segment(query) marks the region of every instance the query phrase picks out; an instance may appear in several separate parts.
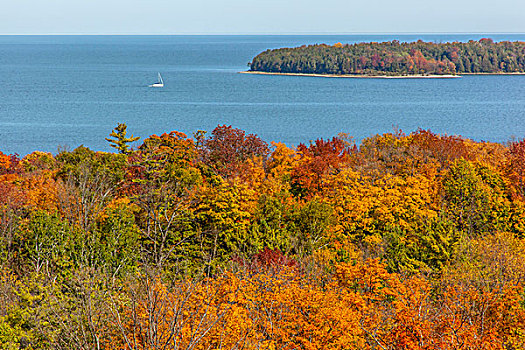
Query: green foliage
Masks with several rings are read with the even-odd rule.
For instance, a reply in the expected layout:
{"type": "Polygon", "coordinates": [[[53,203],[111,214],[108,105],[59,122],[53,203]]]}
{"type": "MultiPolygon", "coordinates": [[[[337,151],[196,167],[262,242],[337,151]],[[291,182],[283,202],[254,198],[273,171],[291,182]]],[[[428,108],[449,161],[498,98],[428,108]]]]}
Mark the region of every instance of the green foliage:
{"type": "Polygon", "coordinates": [[[292,224],[293,208],[287,202],[287,193],[280,193],[275,196],[271,196],[263,194],[259,198],[250,228],[249,240],[253,250],[249,253],[257,253],[267,247],[274,250],[279,250],[285,252],[289,251],[292,243],[290,239],[294,234],[294,229],[295,225],[292,224]]]}
{"type": "Polygon", "coordinates": [[[34,211],[29,218],[24,221],[19,230],[18,236],[20,244],[19,251],[21,263],[29,264],[36,273],[44,273],[48,275],[56,275],[70,270],[76,263],[79,258],[80,251],[78,250],[80,242],[79,232],[72,226],[68,222],[63,220],[57,213],[51,214],[44,211],[34,211]]]}
{"type": "Polygon", "coordinates": [[[82,181],[99,182],[102,178],[106,184],[115,185],[120,181],[124,179],[125,171],[127,164],[127,159],[125,155],[100,152],[95,152],[84,146],[80,146],[71,152],[63,151],[56,156],[56,160],[59,165],[59,170],[58,175],[66,181],[72,181],[75,185],[79,185],[82,181]]]}
{"type": "Polygon", "coordinates": [[[398,228],[385,233],[383,238],[384,250],[384,258],[390,271],[399,272],[399,271],[412,273],[425,272],[439,273],[453,258],[460,235],[453,223],[442,217],[428,219],[422,226],[419,231],[410,233],[404,232],[398,228]]]}
{"type": "Polygon", "coordinates": [[[29,154],[22,159],[21,163],[24,168],[25,172],[30,172],[38,170],[50,169],[54,169],[56,166],[56,161],[51,153],[46,153],[38,151],[34,151],[33,153],[29,154]]]}
{"type": "Polygon", "coordinates": [[[137,264],[139,249],[139,233],[134,221],[134,216],[130,207],[122,205],[112,208],[108,208],[99,219],[94,230],[87,232],[83,231],[76,225],[71,225],[68,221],[64,220],[56,213],[51,214],[44,211],[35,211],[22,224],[17,235],[20,243],[19,250],[19,263],[31,266],[30,270],[50,276],[61,276],[66,278],[71,275],[73,270],[80,267],[90,267],[103,269],[112,274],[129,270],[137,264]]]}
{"type": "Polygon", "coordinates": [[[301,256],[305,256],[311,254],[325,244],[328,240],[328,234],[334,223],[333,207],[318,198],[314,198],[301,205],[297,206],[292,214],[290,226],[293,234],[290,237],[292,252],[301,256]]]}
{"type": "Polygon", "coordinates": [[[382,43],[358,43],[351,45],[333,45],[319,44],[299,47],[268,50],[257,55],[250,64],[250,70],[255,71],[293,73],[328,74],[400,75],[429,74],[496,73],[525,72],[525,42],[494,42],[489,39],[482,39],[478,41],[443,43],[435,43],[419,41],[410,43],[402,43],[396,40],[382,43]]]}
{"type": "Polygon", "coordinates": [[[97,259],[98,261],[97,265],[102,267],[113,274],[122,273],[132,270],[138,265],[140,249],[140,231],[135,222],[134,206],[129,206],[127,202],[123,202],[106,209],[99,219],[96,232],[95,241],[90,243],[90,249],[94,251],[98,255],[97,259]]]}
{"type": "Polygon", "coordinates": [[[459,230],[463,231],[470,235],[477,235],[499,231],[504,231],[508,229],[510,204],[505,183],[499,174],[485,166],[464,160],[457,160],[443,179],[443,185],[445,205],[447,211],[459,230]]]}

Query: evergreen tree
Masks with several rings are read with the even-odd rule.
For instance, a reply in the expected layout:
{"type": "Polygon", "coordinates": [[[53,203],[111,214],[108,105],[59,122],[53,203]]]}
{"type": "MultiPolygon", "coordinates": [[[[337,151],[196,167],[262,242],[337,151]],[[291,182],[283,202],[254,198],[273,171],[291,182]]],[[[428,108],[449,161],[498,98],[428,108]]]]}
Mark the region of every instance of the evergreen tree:
{"type": "Polygon", "coordinates": [[[110,142],[110,146],[117,149],[121,154],[129,154],[129,143],[136,141],[140,139],[140,137],[134,137],[132,134],[131,137],[126,137],[127,131],[127,125],[124,123],[119,123],[110,134],[109,136],[115,139],[107,138],[105,139],[110,142]]]}

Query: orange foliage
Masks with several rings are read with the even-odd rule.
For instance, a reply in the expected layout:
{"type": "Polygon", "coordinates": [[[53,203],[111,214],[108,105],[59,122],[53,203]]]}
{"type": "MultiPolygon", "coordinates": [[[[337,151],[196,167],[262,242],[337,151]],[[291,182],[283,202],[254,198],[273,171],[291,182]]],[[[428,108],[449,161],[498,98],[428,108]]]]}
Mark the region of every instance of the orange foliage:
{"type": "Polygon", "coordinates": [[[25,176],[21,184],[22,189],[26,195],[27,206],[38,209],[41,209],[49,211],[53,211],[58,209],[57,204],[58,201],[57,196],[57,186],[53,177],[55,172],[47,171],[43,171],[40,173],[36,173],[30,176],[25,176]]]}
{"type": "Polygon", "coordinates": [[[512,184],[513,195],[521,199],[521,200],[525,200],[525,139],[520,141],[511,143],[507,155],[507,164],[505,164],[505,171],[512,184]]]}
{"type": "Polygon", "coordinates": [[[298,186],[299,191],[308,196],[314,195],[321,187],[323,181],[323,177],[332,171],[336,171],[346,164],[350,161],[350,154],[356,150],[355,146],[343,137],[335,137],[330,140],[317,139],[316,141],[308,146],[301,144],[297,147],[297,152],[301,157],[296,163],[292,171],[292,185],[298,186]]]}
{"type": "MultiPolygon", "coordinates": [[[[174,290],[183,290],[187,293],[170,293],[163,284],[155,284],[143,298],[137,301],[134,309],[126,309],[129,321],[123,328],[128,348],[132,348],[130,344],[136,343],[135,349],[159,348],[177,343],[182,349],[193,343],[196,349],[240,348],[249,349],[293,349],[298,347],[308,349],[331,349],[359,348],[364,345],[363,336],[358,324],[358,314],[350,294],[335,287],[324,289],[297,276],[290,270],[281,272],[278,276],[274,275],[258,274],[251,276],[227,273],[216,279],[207,279],[190,286],[174,286],[174,290]],[[155,340],[151,339],[151,329],[155,329],[155,340]]],[[[121,341],[113,345],[115,349],[126,345],[121,341]]]]}
{"type": "Polygon", "coordinates": [[[9,156],[4,154],[5,153],[0,152],[0,169],[4,172],[8,169],[10,168],[11,161],[9,156]]]}
{"type": "MultiPolygon", "coordinates": [[[[32,245],[20,239],[19,224],[30,221],[33,210],[50,211],[62,220],[85,216],[87,223],[60,233],[66,242],[50,242],[48,246],[64,244],[53,259],[76,250],[76,229],[87,237],[102,237],[93,250],[105,250],[104,235],[113,234],[130,238],[134,251],[114,264],[119,267],[109,275],[93,266],[93,274],[100,273],[112,286],[97,285],[108,299],[113,317],[107,323],[108,339],[102,339],[105,349],[347,349],[393,349],[525,349],[525,312],[522,283],[525,279],[525,140],[507,146],[418,130],[408,136],[401,131],[365,138],[359,149],[344,135],[292,148],[276,142],[272,154],[263,140],[228,126],[218,126],[208,140],[201,133],[197,142],[178,132],[153,135],[129,155],[123,155],[107,166],[115,171],[113,183],[106,178],[110,172],[93,167],[77,184],[59,175],[81,152],[58,161],[49,154],[36,152],[19,161],[16,156],[0,153],[0,254],[9,256],[13,265],[31,254],[32,245]],[[111,220],[125,207],[126,222],[120,227],[111,220]],[[197,278],[189,274],[202,269],[208,273],[197,278]],[[182,259],[189,273],[183,274],[178,264],[182,259]]],[[[411,57],[414,71],[435,64],[414,51],[411,57]]],[[[78,272],[69,262],[63,264],[65,277],[78,272]]],[[[124,240],[110,256],[121,259],[116,251],[129,244],[124,240]]],[[[89,243],[79,242],[82,249],[90,250],[89,243]]]]}
{"type": "Polygon", "coordinates": [[[284,267],[279,274],[254,273],[224,273],[219,277],[190,282],[186,280],[169,287],[159,282],[150,282],[146,289],[133,295],[133,302],[124,308],[126,324],[121,325],[122,336],[115,338],[112,348],[149,349],[172,348],[176,343],[179,348],[192,347],[196,349],[240,348],[247,349],[415,349],[505,349],[511,344],[518,346],[524,345],[520,336],[525,324],[525,313],[521,307],[520,287],[516,285],[493,291],[481,290],[471,286],[445,285],[439,297],[435,297],[435,290],[428,280],[420,276],[405,277],[387,272],[384,265],[375,259],[336,264],[332,281],[321,284],[284,267]]]}

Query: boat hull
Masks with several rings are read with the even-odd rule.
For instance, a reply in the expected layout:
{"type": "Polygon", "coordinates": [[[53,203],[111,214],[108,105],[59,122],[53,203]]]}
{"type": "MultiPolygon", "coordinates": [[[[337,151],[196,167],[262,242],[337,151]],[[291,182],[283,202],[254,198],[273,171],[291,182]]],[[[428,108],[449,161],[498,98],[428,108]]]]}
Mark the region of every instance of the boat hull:
{"type": "Polygon", "coordinates": [[[154,83],[156,84],[149,85],[149,87],[155,87],[160,88],[164,87],[164,84],[158,83],[154,83]]]}

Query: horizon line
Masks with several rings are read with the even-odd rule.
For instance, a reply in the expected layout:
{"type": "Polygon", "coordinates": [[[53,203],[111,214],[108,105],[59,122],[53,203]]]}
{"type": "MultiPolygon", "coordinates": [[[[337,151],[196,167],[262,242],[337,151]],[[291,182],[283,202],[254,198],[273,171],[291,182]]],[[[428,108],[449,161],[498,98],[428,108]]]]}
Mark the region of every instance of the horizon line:
{"type": "Polygon", "coordinates": [[[271,35],[275,36],[298,35],[296,36],[305,35],[360,35],[427,35],[450,34],[472,34],[476,35],[491,34],[501,35],[504,34],[525,34],[525,32],[466,32],[441,32],[438,31],[434,32],[281,32],[257,32],[237,33],[233,32],[211,33],[207,32],[197,33],[0,33],[0,36],[267,36],[271,35]]]}

